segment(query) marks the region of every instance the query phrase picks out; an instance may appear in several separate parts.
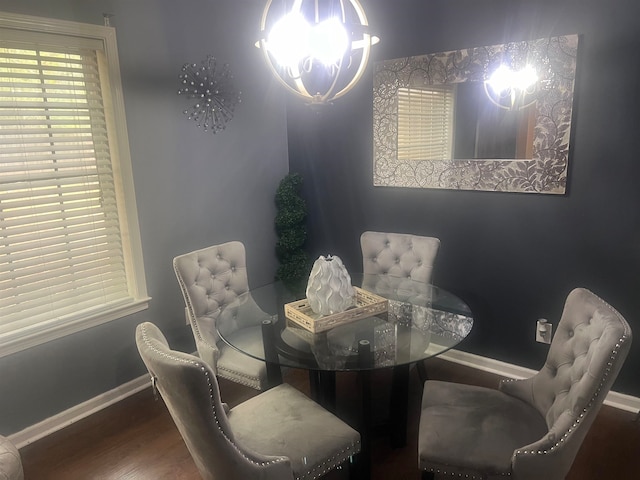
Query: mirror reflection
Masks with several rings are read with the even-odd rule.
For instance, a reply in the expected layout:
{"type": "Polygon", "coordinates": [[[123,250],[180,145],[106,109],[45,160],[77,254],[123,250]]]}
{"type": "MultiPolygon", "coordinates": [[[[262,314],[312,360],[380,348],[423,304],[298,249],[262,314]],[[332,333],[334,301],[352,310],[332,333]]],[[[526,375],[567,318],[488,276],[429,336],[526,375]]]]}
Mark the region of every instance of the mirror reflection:
{"type": "Polygon", "coordinates": [[[454,134],[453,159],[531,159],[533,154],[533,136],[535,123],[536,107],[535,103],[521,109],[504,109],[491,102],[486,94],[483,82],[464,82],[455,85],[454,134]]]}

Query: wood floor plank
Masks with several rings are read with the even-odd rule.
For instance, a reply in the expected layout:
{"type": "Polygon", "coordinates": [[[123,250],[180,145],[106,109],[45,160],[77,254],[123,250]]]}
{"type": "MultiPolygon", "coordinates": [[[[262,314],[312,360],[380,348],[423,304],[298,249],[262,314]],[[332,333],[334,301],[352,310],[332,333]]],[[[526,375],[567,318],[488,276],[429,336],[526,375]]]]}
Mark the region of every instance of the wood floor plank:
{"type": "MultiPolygon", "coordinates": [[[[187,449],[161,399],[155,399],[150,388],[141,392],[21,449],[26,480],[196,480],[200,478],[187,449]]],[[[640,424],[635,421],[635,414],[604,406],[585,440],[567,480],[633,480],[640,477],[640,424]]],[[[392,450],[386,438],[373,438],[372,445],[374,462],[372,470],[372,480],[420,480],[420,475],[417,469],[417,431],[422,387],[414,369],[412,373],[409,397],[409,421],[407,447],[392,450]]],[[[493,387],[497,386],[498,376],[437,359],[426,361],[429,378],[493,387]]],[[[350,372],[337,376],[338,414],[353,425],[357,425],[358,405],[357,377],[350,372]]],[[[390,372],[382,371],[374,374],[374,408],[380,417],[385,415],[390,382],[390,372]]],[[[221,380],[220,386],[223,399],[233,406],[256,394],[252,389],[221,380]]],[[[307,373],[299,370],[285,371],[285,381],[309,395],[307,373]]],[[[341,480],[346,478],[345,472],[332,472],[324,480],[341,480]]]]}

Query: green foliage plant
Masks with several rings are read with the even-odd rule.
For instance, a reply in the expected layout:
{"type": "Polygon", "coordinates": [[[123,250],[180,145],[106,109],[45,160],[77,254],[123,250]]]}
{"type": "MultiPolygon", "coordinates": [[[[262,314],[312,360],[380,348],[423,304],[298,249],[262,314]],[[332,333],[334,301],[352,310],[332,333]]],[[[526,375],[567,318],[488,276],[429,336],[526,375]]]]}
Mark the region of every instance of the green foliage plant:
{"type": "Polygon", "coordinates": [[[306,204],[299,194],[303,181],[302,176],[297,173],[289,173],[281,181],[276,191],[275,200],[277,211],[275,219],[275,227],[278,238],[276,245],[276,254],[280,264],[277,270],[276,278],[291,288],[304,291],[311,267],[311,263],[308,255],[303,249],[307,236],[306,226],[307,210],[306,204]]]}

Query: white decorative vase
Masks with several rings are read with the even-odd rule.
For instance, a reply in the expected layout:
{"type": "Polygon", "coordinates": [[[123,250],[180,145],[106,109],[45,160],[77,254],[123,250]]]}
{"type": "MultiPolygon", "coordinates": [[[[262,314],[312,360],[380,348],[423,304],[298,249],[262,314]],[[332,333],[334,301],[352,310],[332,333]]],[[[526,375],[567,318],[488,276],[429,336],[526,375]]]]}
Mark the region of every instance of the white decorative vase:
{"type": "Polygon", "coordinates": [[[327,257],[321,256],[315,261],[310,274],[306,291],[307,299],[311,308],[316,314],[329,315],[341,312],[355,305],[355,300],[356,296],[355,291],[351,283],[351,279],[341,259],[337,256],[328,255],[327,257]]]}

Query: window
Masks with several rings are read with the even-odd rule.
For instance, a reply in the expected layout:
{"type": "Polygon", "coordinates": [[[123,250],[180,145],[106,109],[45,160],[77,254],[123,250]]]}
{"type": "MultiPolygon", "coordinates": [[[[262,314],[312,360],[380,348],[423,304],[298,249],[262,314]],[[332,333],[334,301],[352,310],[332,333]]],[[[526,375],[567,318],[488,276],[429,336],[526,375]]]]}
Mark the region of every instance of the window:
{"type": "Polygon", "coordinates": [[[432,85],[425,88],[399,88],[397,93],[398,103],[398,143],[397,154],[399,160],[452,160],[455,91],[452,85],[432,85]]]}
{"type": "Polygon", "coordinates": [[[120,81],[114,30],[107,27],[0,13],[0,293],[0,356],[144,309],[148,303],[143,268],[120,81]]]}

